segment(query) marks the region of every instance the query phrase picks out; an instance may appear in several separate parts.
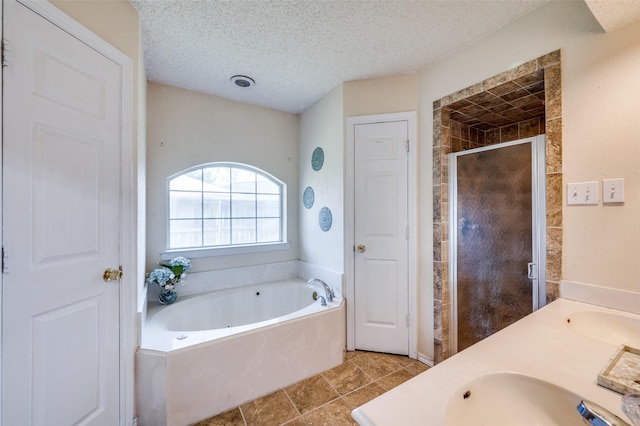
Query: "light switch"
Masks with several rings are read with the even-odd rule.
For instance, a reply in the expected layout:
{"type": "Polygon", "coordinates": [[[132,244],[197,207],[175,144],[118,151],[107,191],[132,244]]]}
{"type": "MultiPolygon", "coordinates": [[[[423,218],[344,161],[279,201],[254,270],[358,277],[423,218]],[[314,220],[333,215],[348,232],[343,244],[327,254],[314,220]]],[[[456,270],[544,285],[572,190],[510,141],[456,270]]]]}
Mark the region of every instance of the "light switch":
{"type": "Polygon", "coordinates": [[[619,179],[607,179],[603,180],[603,203],[607,204],[612,203],[624,203],[624,178],[619,179]]]}
{"type": "Polygon", "coordinates": [[[567,184],[567,205],[598,205],[598,182],[583,182],[579,183],[573,183],[567,184]]]}

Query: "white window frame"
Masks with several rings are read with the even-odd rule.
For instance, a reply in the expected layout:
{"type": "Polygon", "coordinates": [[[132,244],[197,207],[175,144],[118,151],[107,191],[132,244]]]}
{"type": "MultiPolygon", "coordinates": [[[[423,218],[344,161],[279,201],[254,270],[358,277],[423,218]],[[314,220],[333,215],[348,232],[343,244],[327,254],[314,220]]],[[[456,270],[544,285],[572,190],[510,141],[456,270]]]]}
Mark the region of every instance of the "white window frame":
{"type": "Polygon", "coordinates": [[[248,164],[231,162],[212,162],[195,166],[181,171],[167,178],[166,189],[166,204],[167,208],[166,223],[166,241],[168,247],[170,239],[170,224],[171,220],[169,215],[170,209],[170,182],[177,177],[190,173],[194,171],[214,167],[228,167],[234,169],[241,169],[253,172],[266,178],[278,185],[280,189],[281,209],[280,221],[281,235],[280,241],[264,243],[237,244],[214,246],[207,246],[188,248],[169,248],[160,254],[162,260],[167,260],[177,256],[182,256],[194,258],[234,254],[254,253],[259,252],[279,250],[285,250],[289,248],[287,240],[287,220],[286,216],[287,208],[287,185],[282,181],[271,174],[257,167],[248,164]]]}

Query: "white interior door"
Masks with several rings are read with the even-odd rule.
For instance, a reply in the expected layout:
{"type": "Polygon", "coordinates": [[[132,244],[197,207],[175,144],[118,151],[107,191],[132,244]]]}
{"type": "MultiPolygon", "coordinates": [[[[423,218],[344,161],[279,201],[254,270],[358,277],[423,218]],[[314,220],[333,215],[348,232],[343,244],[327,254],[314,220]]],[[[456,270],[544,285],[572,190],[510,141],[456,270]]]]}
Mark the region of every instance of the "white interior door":
{"type": "Polygon", "coordinates": [[[105,269],[120,266],[120,208],[121,84],[119,67],[101,54],[24,6],[12,1],[5,2],[4,37],[11,45],[4,74],[3,149],[3,241],[6,257],[2,288],[2,369],[2,425],[115,425],[119,423],[120,398],[119,327],[119,281],[105,282],[102,276],[105,269]]]}
{"type": "Polygon", "coordinates": [[[359,349],[408,355],[409,346],[408,315],[409,311],[408,286],[408,121],[388,122],[355,125],[354,142],[354,168],[355,182],[354,186],[355,242],[355,348],[359,349]]]}

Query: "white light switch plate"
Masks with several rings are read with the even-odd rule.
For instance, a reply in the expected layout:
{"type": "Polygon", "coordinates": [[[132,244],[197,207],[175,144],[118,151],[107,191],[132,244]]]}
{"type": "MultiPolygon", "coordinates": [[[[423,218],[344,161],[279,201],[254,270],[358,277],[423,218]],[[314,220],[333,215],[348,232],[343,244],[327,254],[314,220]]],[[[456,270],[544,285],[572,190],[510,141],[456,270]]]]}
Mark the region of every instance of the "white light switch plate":
{"type": "Polygon", "coordinates": [[[571,183],[567,184],[567,205],[598,205],[598,181],[593,182],[571,183]]]}
{"type": "Polygon", "coordinates": [[[618,179],[607,179],[603,180],[602,194],[602,199],[604,204],[613,203],[624,203],[624,178],[618,179]]]}

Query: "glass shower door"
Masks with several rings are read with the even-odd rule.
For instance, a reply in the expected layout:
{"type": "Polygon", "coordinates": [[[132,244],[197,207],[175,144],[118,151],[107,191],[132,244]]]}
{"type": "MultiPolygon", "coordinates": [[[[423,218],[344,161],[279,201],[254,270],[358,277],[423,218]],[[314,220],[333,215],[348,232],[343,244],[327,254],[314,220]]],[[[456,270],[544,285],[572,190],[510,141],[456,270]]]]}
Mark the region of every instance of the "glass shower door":
{"type": "Polygon", "coordinates": [[[536,215],[537,185],[534,177],[536,151],[533,146],[536,138],[452,154],[452,181],[453,189],[452,228],[452,274],[453,326],[457,334],[457,351],[464,349],[531,313],[538,305],[537,248],[541,244],[536,239],[537,232],[536,215]]]}

